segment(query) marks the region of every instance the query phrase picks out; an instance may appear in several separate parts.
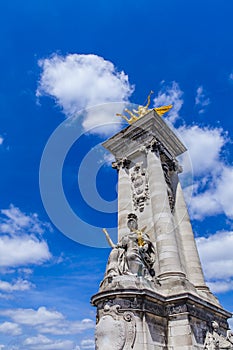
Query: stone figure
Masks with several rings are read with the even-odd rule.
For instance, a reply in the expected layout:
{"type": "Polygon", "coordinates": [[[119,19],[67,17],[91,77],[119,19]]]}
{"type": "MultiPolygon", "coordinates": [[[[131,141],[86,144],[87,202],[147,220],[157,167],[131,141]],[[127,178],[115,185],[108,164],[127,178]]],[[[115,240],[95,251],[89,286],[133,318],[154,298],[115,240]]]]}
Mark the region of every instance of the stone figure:
{"type": "Polygon", "coordinates": [[[155,272],[153,267],[155,260],[155,251],[152,243],[148,235],[144,233],[145,228],[141,230],[138,230],[137,216],[134,214],[128,214],[128,227],[130,231],[129,233],[122,237],[118,244],[114,245],[110,239],[106,231],[105,232],[108,241],[113,248],[109,256],[104,280],[108,278],[109,279],[115,276],[124,275],[128,275],[141,276],[146,277],[151,279],[155,276],[155,272]]]}
{"type": "Polygon", "coordinates": [[[218,350],[229,349],[233,349],[233,344],[232,333],[231,331],[227,333],[227,337],[224,337],[219,331],[219,326],[218,322],[214,321],[213,321],[211,325],[212,325],[212,330],[207,332],[205,341],[204,346],[204,350],[218,350]]]}

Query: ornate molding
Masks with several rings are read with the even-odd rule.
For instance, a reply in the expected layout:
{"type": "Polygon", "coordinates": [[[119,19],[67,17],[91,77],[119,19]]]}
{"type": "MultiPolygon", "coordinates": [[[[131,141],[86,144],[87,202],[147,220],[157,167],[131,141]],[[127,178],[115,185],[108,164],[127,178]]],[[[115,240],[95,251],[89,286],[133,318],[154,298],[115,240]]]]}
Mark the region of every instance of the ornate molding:
{"type": "Polygon", "coordinates": [[[149,188],[147,171],[142,166],[142,162],[140,163],[136,163],[132,170],[131,177],[131,182],[132,186],[131,187],[134,206],[135,211],[139,210],[141,212],[145,211],[144,210],[145,205],[149,199],[149,188]]]}
{"type": "Polygon", "coordinates": [[[165,180],[167,185],[167,191],[168,199],[171,211],[173,213],[175,205],[175,194],[172,186],[170,174],[169,165],[168,166],[167,162],[161,162],[165,180]]]}
{"type": "Polygon", "coordinates": [[[125,157],[124,158],[118,159],[114,162],[112,162],[112,168],[115,169],[119,170],[120,168],[124,168],[128,169],[130,165],[131,161],[125,157]]]}
{"type": "Polygon", "coordinates": [[[98,322],[96,326],[96,350],[107,350],[111,349],[116,350],[129,350],[133,348],[135,342],[136,334],[136,322],[134,313],[129,311],[124,311],[119,304],[112,305],[111,303],[106,303],[103,309],[98,322]]]}

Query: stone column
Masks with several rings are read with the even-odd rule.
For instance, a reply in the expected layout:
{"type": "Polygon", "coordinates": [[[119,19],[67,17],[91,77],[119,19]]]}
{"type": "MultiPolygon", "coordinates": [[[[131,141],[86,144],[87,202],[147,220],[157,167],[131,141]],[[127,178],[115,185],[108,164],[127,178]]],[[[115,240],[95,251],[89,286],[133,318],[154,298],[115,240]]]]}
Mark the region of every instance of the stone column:
{"type": "Polygon", "coordinates": [[[118,242],[127,231],[128,233],[127,222],[127,218],[128,214],[132,212],[132,200],[131,187],[131,183],[128,170],[124,162],[122,161],[123,162],[119,162],[117,167],[118,171],[118,242]]]}
{"type": "Polygon", "coordinates": [[[149,177],[149,186],[151,199],[151,203],[153,215],[154,227],[156,240],[159,268],[159,278],[166,277],[177,276],[184,277],[185,275],[182,270],[178,247],[176,240],[174,223],[168,200],[167,191],[167,186],[164,177],[164,175],[159,155],[149,150],[147,158],[149,177]]]}
{"type": "Polygon", "coordinates": [[[189,216],[184,198],[183,192],[179,180],[178,183],[176,193],[175,218],[178,229],[182,248],[185,261],[185,265],[187,276],[191,283],[198,289],[199,286],[202,290],[204,288],[208,290],[208,288],[205,283],[202,269],[201,264],[194,237],[193,231],[191,225],[189,216]]]}

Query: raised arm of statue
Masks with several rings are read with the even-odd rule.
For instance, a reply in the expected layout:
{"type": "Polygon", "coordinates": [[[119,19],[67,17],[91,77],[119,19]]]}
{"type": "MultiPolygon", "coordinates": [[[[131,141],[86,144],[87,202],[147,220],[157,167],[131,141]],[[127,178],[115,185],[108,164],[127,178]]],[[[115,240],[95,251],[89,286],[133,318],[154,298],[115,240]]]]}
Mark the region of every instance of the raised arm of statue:
{"type": "Polygon", "coordinates": [[[151,102],[151,94],[155,93],[151,90],[150,93],[147,98],[147,103],[145,107],[148,108],[151,102]]]}

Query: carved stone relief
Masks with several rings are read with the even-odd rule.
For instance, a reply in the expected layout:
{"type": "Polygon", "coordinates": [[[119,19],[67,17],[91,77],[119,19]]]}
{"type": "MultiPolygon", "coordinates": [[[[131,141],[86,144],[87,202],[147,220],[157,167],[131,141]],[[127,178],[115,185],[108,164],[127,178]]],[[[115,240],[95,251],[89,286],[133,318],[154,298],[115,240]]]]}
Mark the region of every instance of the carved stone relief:
{"type": "Polygon", "coordinates": [[[96,339],[96,350],[107,350],[111,349],[116,350],[129,350],[133,349],[134,344],[136,336],[136,321],[133,312],[121,310],[121,305],[113,305],[106,304],[104,307],[103,314],[96,326],[96,333],[95,331],[96,339]]]}
{"type": "Polygon", "coordinates": [[[172,213],[174,211],[175,203],[175,195],[172,186],[169,171],[169,167],[167,163],[166,162],[162,162],[162,166],[164,174],[164,176],[167,186],[167,192],[170,208],[172,213]]]}
{"type": "Polygon", "coordinates": [[[146,170],[142,168],[142,163],[136,163],[136,164],[133,169],[131,174],[132,192],[134,207],[135,211],[138,210],[141,212],[143,212],[145,204],[149,198],[149,191],[148,178],[146,170]]]}
{"type": "Polygon", "coordinates": [[[124,168],[128,169],[129,165],[130,165],[131,161],[124,157],[125,158],[117,159],[115,160],[117,161],[112,162],[112,168],[115,169],[119,170],[120,168],[124,168]]]}

